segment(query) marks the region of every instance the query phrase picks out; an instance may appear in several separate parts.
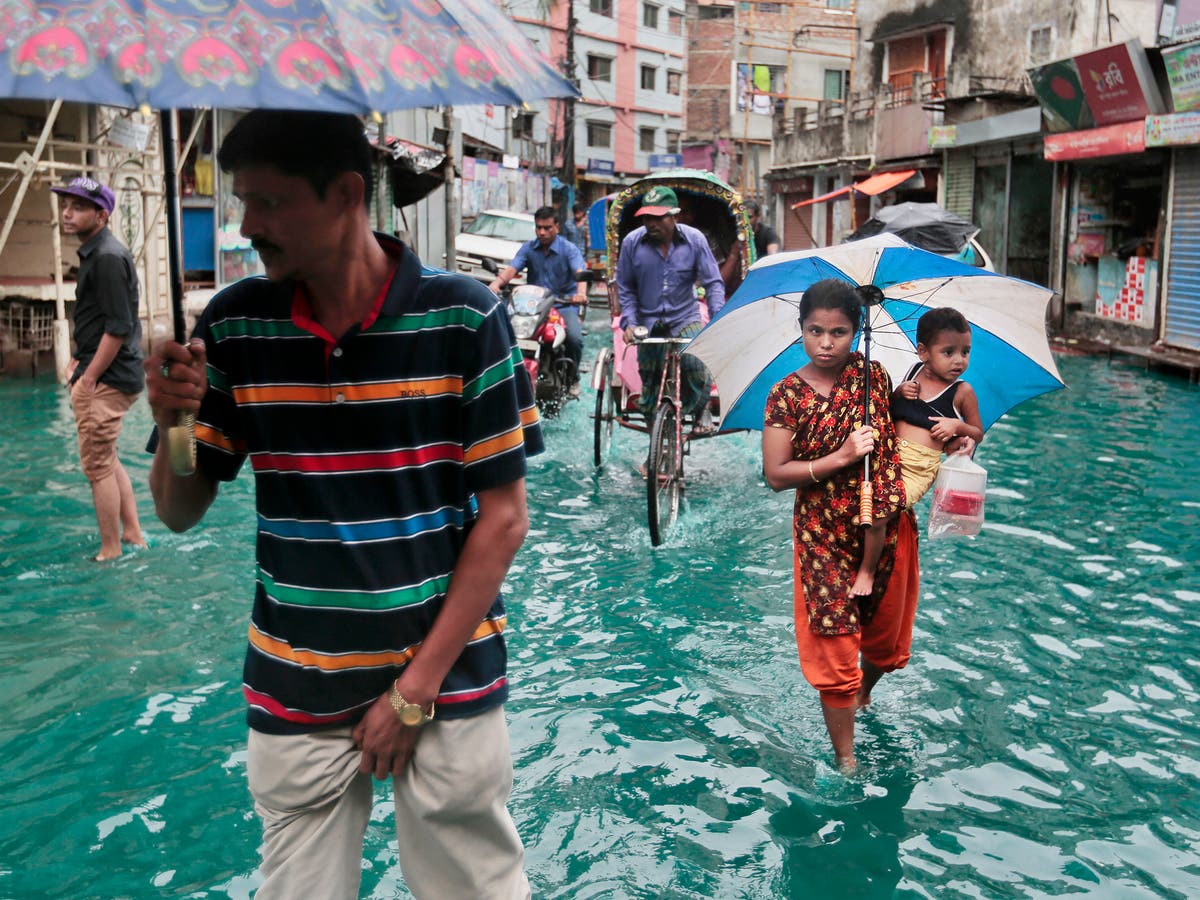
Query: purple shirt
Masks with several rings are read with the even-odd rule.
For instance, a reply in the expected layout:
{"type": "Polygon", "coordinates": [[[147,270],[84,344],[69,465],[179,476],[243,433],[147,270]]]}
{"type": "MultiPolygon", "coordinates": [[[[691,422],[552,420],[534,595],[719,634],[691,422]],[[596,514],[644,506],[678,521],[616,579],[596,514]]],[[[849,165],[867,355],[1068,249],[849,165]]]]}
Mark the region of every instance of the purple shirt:
{"type": "Polygon", "coordinates": [[[702,231],[677,222],[671,244],[665,259],[658,245],[648,240],[644,225],[629,233],[622,242],[616,276],[621,315],[620,328],[640,325],[651,327],[661,321],[674,333],[688,323],[701,320],[693,290],[697,282],[705,288],[707,305],[711,316],[715,316],[725,303],[724,287],[717,264],[702,231]]]}

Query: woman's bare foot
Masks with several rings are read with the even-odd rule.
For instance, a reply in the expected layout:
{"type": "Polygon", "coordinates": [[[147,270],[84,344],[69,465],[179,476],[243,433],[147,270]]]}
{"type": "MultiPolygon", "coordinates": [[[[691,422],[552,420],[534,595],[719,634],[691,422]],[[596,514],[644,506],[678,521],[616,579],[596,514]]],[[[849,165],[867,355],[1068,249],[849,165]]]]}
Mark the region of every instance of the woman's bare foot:
{"type": "Polygon", "coordinates": [[[863,597],[870,596],[873,590],[874,572],[869,570],[865,572],[860,570],[857,574],[849,592],[849,597],[863,597]]]}
{"type": "Polygon", "coordinates": [[[105,562],[114,560],[120,558],[122,554],[121,548],[119,546],[115,551],[102,549],[92,560],[96,562],[105,562]]]}
{"type": "Polygon", "coordinates": [[[869,692],[863,692],[861,689],[856,696],[856,709],[862,709],[870,706],[871,702],[871,697],[869,692]]]}
{"type": "Polygon", "coordinates": [[[138,549],[147,549],[148,545],[143,535],[139,533],[135,535],[126,535],[122,537],[122,543],[138,549]]]}
{"type": "Polygon", "coordinates": [[[856,773],[857,765],[856,758],[852,755],[848,756],[835,756],[836,764],[840,773],[845,776],[851,776],[856,773]]]}

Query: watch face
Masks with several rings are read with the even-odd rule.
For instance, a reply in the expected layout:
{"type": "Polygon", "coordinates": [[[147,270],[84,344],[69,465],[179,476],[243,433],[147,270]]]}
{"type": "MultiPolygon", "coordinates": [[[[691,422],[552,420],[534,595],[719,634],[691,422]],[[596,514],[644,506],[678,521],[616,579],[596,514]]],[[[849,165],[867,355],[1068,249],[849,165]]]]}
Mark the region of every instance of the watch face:
{"type": "Polygon", "coordinates": [[[424,714],[420,706],[415,704],[407,704],[400,709],[399,716],[402,723],[407,726],[414,726],[420,724],[424,718],[424,714]]]}

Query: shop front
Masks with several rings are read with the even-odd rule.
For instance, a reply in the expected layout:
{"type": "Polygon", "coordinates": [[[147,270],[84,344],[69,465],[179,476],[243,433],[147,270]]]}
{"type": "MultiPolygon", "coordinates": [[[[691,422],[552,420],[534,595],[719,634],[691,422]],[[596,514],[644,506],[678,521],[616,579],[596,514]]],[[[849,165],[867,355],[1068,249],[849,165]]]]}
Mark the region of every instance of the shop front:
{"type": "Polygon", "coordinates": [[[1031,69],[1030,77],[1051,134],[1044,136],[1044,158],[1058,167],[1055,182],[1056,209],[1062,212],[1062,229],[1054,236],[1061,249],[1052,284],[1062,292],[1067,309],[1076,309],[1101,321],[1144,330],[1146,342],[1152,341],[1159,322],[1160,275],[1164,248],[1169,151],[1146,146],[1146,119],[1165,113],[1165,104],[1145,51],[1135,39],[1031,69]]]}
{"type": "Polygon", "coordinates": [[[978,225],[981,229],[977,239],[990,256],[998,272],[1042,284],[1049,283],[1053,181],[1054,165],[1043,158],[1040,108],[1030,107],[981,119],[943,126],[931,132],[931,141],[945,148],[942,206],[978,225]]]}
{"type": "Polygon", "coordinates": [[[1155,328],[1163,232],[1165,185],[1169,158],[1163,150],[1145,148],[1145,120],[1045,137],[1045,158],[1066,164],[1068,177],[1066,252],[1063,292],[1068,305],[1101,318],[1149,329],[1155,328]]]}

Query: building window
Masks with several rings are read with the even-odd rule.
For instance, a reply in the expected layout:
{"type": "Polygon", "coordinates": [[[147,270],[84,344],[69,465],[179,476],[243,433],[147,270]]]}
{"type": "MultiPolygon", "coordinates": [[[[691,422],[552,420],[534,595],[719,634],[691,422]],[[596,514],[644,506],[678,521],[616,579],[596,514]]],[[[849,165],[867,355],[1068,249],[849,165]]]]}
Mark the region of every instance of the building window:
{"type": "Polygon", "coordinates": [[[1043,64],[1051,60],[1053,51],[1053,31],[1052,26],[1038,26],[1030,29],[1029,36],[1029,63],[1034,66],[1043,64]]]}
{"type": "Polygon", "coordinates": [[[731,18],[735,15],[733,7],[704,6],[700,6],[697,10],[699,20],[705,20],[731,18]]]}
{"type": "Polygon", "coordinates": [[[757,12],[761,14],[768,14],[777,15],[782,13],[782,4],[775,2],[759,2],[755,4],[757,12]]]}
{"type": "Polygon", "coordinates": [[[655,150],[656,129],[652,128],[639,128],[639,147],[642,152],[651,153],[655,150]]]}
{"type": "Polygon", "coordinates": [[[680,153],[681,133],[676,131],[668,131],[666,134],[666,152],[675,154],[680,153]]]}
{"type": "Polygon", "coordinates": [[[826,0],[826,8],[833,9],[850,9],[852,5],[851,0],[826,0]]]}
{"type": "Polygon", "coordinates": [[[533,139],[533,125],[535,113],[518,112],[513,118],[512,123],[512,137],[515,139],[533,139]]]}
{"type": "Polygon", "coordinates": [[[657,29],[658,25],[659,7],[654,4],[643,4],[643,26],[652,29],[657,29]]]}
{"type": "Polygon", "coordinates": [[[588,78],[594,81],[608,82],[612,82],[612,72],[613,58],[588,54],[587,57],[587,68],[588,78]]]}
{"type": "Polygon", "coordinates": [[[640,79],[641,89],[651,91],[656,90],[656,68],[652,66],[642,65],[640,68],[640,79]]]}
{"type": "Polygon", "coordinates": [[[611,18],[613,15],[613,9],[612,0],[590,0],[589,5],[590,11],[595,14],[611,18]]]}
{"type": "Polygon", "coordinates": [[[606,148],[611,147],[612,133],[612,124],[603,122],[591,121],[587,121],[586,125],[587,131],[587,143],[589,147],[595,147],[606,148]]]}
{"type": "Polygon", "coordinates": [[[737,110],[748,110],[754,113],[765,115],[773,115],[775,107],[775,99],[781,99],[785,93],[786,68],[781,66],[751,65],[740,63],[737,68],[737,110]]]}
{"type": "Polygon", "coordinates": [[[824,75],[824,88],[823,99],[845,101],[848,93],[848,80],[849,72],[845,70],[832,70],[826,69],[824,75]]]}
{"type": "Polygon", "coordinates": [[[679,95],[681,92],[681,73],[676,71],[668,71],[667,76],[667,93],[673,95],[679,95]]]}
{"type": "Polygon", "coordinates": [[[683,15],[674,11],[668,11],[668,30],[671,35],[681,35],[683,32],[683,15]]]}

